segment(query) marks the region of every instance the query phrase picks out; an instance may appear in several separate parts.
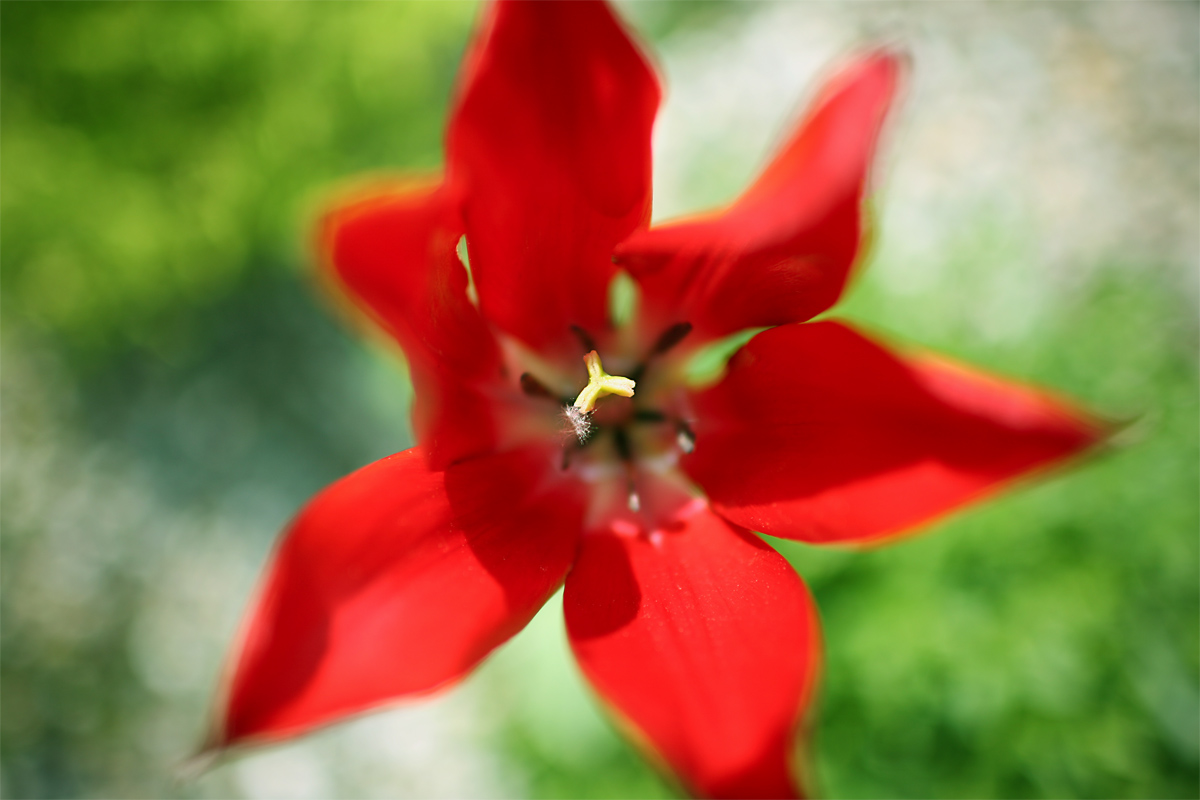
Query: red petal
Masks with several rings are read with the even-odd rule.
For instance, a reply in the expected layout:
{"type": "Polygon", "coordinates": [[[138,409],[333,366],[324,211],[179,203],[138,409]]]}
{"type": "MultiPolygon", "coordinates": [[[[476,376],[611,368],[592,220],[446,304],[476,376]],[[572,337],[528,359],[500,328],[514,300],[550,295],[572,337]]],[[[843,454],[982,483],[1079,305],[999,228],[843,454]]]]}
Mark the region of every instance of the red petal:
{"type": "Polygon", "coordinates": [[[492,650],[522,628],[560,584],[576,551],[581,512],[571,484],[543,485],[556,472],[553,453],[522,451],[471,461],[442,472],[429,471],[419,450],[413,449],[373,463],[328,487],[303,510],[283,538],[261,593],[246,622],[218,745],[292,735],[392,700],[434,690],[462,677],[492,650]]]}
{"type": "Polygon", "coordinates": [[[567,345],[578,358],[568,328],[573,323],[594,332],[606,325],[607,287],[614,270],[611,260],[613,246],[648,219],[650,202],[650,133],[660,94],[656,79],[605,3],[590,0],[566,3],[516,0],[495,3],[475,49],[466,61],[461,98],[447,135],[451,178],[462,191],[472,270],[486,317],[541,351],[567,345]]]}
{"type": "Polygon", "coordinates": [[[1106,435],[1104,426],[1080,410],[1046,394],[931,357],[900,358],[841,323],[823,322],[783,326],[757,335],[733,360],[723,382],[694,397],[696,447],[683,466],[705,490],[717,512],[738,524],[776,536],[815,542],[862,541],[888,536],[930,520],[993,491],[1007,481],[1080,452],[1106,435]]]}
{"type": "Polygon", "coordinates": [[[396,338],[406,352],[415,389],[414,413],[418,435],[436,467],[493,450],[497,436],[495,415],[500,407],[492,395],[501,373],[501,354],[483,319],[467,298],[468,276],[455,251],[463,229],[447,192],[439,184],[382,190],[340,207],[325,218],[321,245],[334,274],[360,304],[396,338]]]}
{"type": "Polygon", "coordinates": [[[802,582],[785,560],[761,541],[702,509],[673,528],[648,535],[600,531],[585,535],[580,558],[567,579],[564,602],[569,637],[584,672],[597,689],[673,769],[694,794],[723,797],[792,797],[800,793],[791,765],[796,722],[812,691],[819,664],[819,630],[814,606],[802,582]]]}
{"type": "Polygon", "coordinates": [[[842,291],[859,248],[864,188],[879,132],[896,88],[902,61],[894,54],[880,50],[855,62],[826,84],[801,126],[759,178],[729,209],[710,218],[674,224],[635,234],[617,248],[618,257],[641,281],[650,311],[658,325],[689,320],[697,331],[697,339],[717,337],[745,329],[807,320],[833,305],[842,291]]]}

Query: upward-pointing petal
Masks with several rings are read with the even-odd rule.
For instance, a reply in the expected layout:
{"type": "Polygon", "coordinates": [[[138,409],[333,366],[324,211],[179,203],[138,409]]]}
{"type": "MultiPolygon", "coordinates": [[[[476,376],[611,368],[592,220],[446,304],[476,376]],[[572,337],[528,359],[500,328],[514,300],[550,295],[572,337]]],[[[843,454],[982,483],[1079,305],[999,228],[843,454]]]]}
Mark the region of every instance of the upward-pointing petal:
{"type": "Polygon", "coordinates": [[[501,407],[495,397],[502,366],[499,348],[482,317],[467,298],[468,276],[455,251],[463,229],[450,195],[440,182],[377,189],[335,209],[325,217],[321,233],[324,265],[357,302],[396,339],[405,351],[415,389],[414,415],[417,434],[435,469],[462,459],[490,452],[498,444],[501,407]]]}
{"type": "Polygon", "coordinates": [[[647,309],[659,326],[689,320],[697,330],[693,342],[747,329],[804,321],[831,307],[840,295],[860,248],[863,197],[880,130],[896,90],[903,62],[896,54],[881,49],[857,60],[827,82],[799,127],[753,185],[729,208],[714,215],[635,233],[617,248],[618,260],[636,276],[644,289],[647,309]]]}
{"type": "Polygon", "coordinates": [[[655,77],[606,4],[597,1],[549,2],[502,0],[489,7],[483,31],[465,62],[460,98],[450,125],[447,144],[450,178],[461,195],[472,266],[483,312],[495,324],[542,352],[573,344],[568,329],[573,324],[595,332],[606,324],[607,287],[614,270],[611,260],[613,246],[648,219],[650,206],[650,134],[660,95],[655,77]]]}

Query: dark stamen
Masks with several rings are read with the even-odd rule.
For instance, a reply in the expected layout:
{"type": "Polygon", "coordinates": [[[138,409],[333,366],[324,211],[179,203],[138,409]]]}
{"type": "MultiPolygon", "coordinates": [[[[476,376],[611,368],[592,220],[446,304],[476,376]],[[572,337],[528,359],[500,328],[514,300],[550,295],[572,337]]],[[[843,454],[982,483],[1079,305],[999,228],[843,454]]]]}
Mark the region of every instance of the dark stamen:
{"type": "Polygon", "coordinates": [[[570,329],[579,340],[586,352],[597,350],[595,342],[588,332],[578,325],[571,325],[570,329]]]}
{"type": "Polygon", "coordinates": [[[625,466],[627,489],[627,506],[631,512],[637,513],[641,507],[640,496],[637,489],[634,473],[633,449],[625,427],[618,427],[613,430],[613,441],[618,454],[625,466]]]}
{"type": "Polygon", "coordinates": [[[648,354],[647,358],[662,354],[673,348],[689,335],[693,328],[692,324],[688,322],[681,322],[673,325],[662,333],[653,348],[648,354]]]}
{"type": "Polygon", "coordinates": [[[543,397],[553,399],[557,399],[555,395],[543,384],[535,377],[531,373],[525,372],[520,377],[520,385],[522,390],[527,396],[536,397],[543,397]]]}
{"type": "Polygon", "coordinates": [[[634,420],[638,422],[666,422],[667,416],[662,412],[655,409],[639,409],[634,412],[634,420]]]}
{"type": "Polygon", "coordinates": [[[626,431],[624,427],[613,428],[613,437],[614,445],[621,460],[628,463],[632,461],[632,447],[626,431]]]}
{"type": "Polygon", "coordinates": [[[613,429],[613,441],[619,457],[625,463],[627,487],[627,503],[629,510],[636,513],[640,510],[641,504],[634,477],[634,466],[632,446],[624,426],[613,429]]]}
{"type": "Polygon", "coordinates": [[[688,322],[680,322],[669,327],[662,333],[657,341],[647,354],[642,362],[636,366],[628,376],[635,381],[641,381],[650,360],[667,352],[673,348],[689,335],[693,328],[692,324],[688,322]]]}
{"type": "Polygon", "coordinates": [[[680,419],[676,421],[677,435],[677,442],[681,450],[686,454],[693,452],[695,448],[695,435],[690,426],[686,421],[680,419]]]}

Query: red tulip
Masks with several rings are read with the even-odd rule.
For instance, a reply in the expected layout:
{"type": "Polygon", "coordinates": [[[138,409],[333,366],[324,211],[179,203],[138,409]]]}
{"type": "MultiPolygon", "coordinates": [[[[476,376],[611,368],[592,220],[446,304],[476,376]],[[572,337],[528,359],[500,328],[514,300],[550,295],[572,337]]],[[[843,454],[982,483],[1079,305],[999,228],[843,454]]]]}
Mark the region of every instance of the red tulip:
{"type": "Polygon", "coordinates": [[[1061,399],[925,355],[897,355],[841,321],[808,321],[836,303],[861,247],[863,202],[873,150],[903,70],[903,60],[886,49],[864,55],[828,82],[795,132],[756,182],[730,207],[697,219],[650,229],[650,133],[661,94],[655,76],[608,7],[600,2],[514,2],[492,4],[466,60],[448,132],[446,174],[426,184],[386,188],[331,212],[322,229],[324,256],[337,281],[405,350],[415,387],[417,447],[362,468],[319,493],[284,533],[236,650],[214,748],[291,736],[392,701],[436,691],[457,681],[524,626],[563,582],[567,632],[582,669],[629,735],[698,795],[780,797],[803,791],[792,761],[801,715],[813,693],[821,639],[812,599],[789,563],[750,531],[809,542],[874,543],[910,530],[1089,447],[1106,433],[1101,423],[1061,399]],[[735,332],[761,327],[712,386],[689,385],[683,365],[698,348],[735,332]],[[642,290],[639,311],[621,327],[610,321],[607,297],[619,266],[642,290]],[[465,236],[470,276],[457,252],[465,236]]]}

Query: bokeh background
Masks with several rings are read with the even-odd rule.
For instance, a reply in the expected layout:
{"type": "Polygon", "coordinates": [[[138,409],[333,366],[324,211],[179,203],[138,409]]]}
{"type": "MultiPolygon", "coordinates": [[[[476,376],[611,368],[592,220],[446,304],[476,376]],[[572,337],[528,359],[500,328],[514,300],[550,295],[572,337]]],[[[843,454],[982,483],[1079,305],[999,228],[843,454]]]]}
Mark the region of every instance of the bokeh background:
{"type": "MultiPolygon", "coordinates": [[[[311,280],[311,224],[331,189],[364,172],[436,168],[448,96],[477,7],[458,3],[6,3],[0,4],[0,342],[2,402],[2,687],[0,789],[4,797],[659,797],[673,793],[605,723],[567,654],[558,598],[464,685],[436,699],[377,714],[179,781],[174,770],[198,742],[222,657],[277,531],[310,494],[346,472],[411,444],[405,369],[385,345],[353,335],[311,280]]],[[[1196,797],[1200,790],[1200,476],[1197,291],[1200,242],[1200,7],[1193,3],[642,3],[619,9],[653,51],[668,93],[655,135],[657,219],[729,201],[760,166],[827,66],[865,42],[899,41],[913,53],[914,73],[876,172],[874,248],[840,313],[884,333],[1062,390],[1131,425],[1098,457],[885,549],[839,552],[776,542],[810,583],[823,612],[828,658],[812,735],[820,792],[833,797],[1196,797]]]]}

